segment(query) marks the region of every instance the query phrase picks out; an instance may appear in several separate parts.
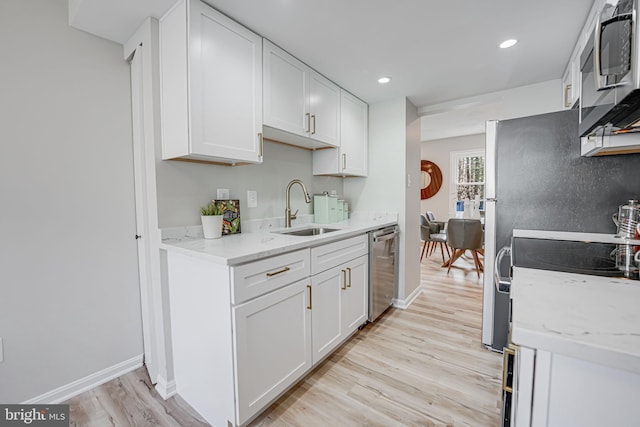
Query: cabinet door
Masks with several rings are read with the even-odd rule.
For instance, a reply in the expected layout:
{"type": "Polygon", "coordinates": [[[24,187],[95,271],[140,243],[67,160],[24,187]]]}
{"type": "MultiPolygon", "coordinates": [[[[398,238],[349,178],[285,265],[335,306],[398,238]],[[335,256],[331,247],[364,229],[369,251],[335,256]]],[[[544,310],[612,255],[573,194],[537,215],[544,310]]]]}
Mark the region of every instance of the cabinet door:
{"type": "Polygon", "coordinates": [[[335,146],[339,146],[340,128],[340,88],[324,77],[316,72],[311,71],[310,76],[310,105],[309,105],[311,117],[309,135],[313,139],[335,146]]]}
{"type": "Polygon", "coordinates": [[[348,336],[367,320],[368,298],[368,256],[362,256],[344,265],[344,268],[347,272],[347,285],[345,290],[342,294],[341,306],[342,312],[342,329],[344,337],[348,336]]]}
{"type": "Polygon", "coordinates": [[[571,109],[576,102],[578,101],[580,93],[580,74],[579,63],[580,59],[578,46],[576,46],[573,52],[564,74],[563,76],[562,85],[563,109],[571,109]]]}
{"type": "Polygon", "coordinates": [[[243,424],[307,372],[312,365],[311,344],[311,312],[309,308],[309,281],[304,280],[287,286],[238,306],[233,309],[234,332],[236,363],[235,371],[237,388],[237,424],[243,424]]]}
{"type": "Polygon", "coordinates": [[[190,4],[190,42],[189,47],[190,69],[190,81],[191,155],[258,163],[262,161],[262,153],[260,133],[262,132],[262,38],[209,7],[200,1],[194,0],[190,4]]]}
{"type": "Polygon", "coordinates": [[[343,174],[354,176],[367,176],[368,144],[368,105],[342,89],[341,94],[341,128],[340,145],[341,157],[339,167],[343,174]]]}
{"type": "Polygon", "coordinates": [[[265,39],[264,44],[264,68],[263,72],[264,92],[264,125],[302,136],[307,136],[311,120],[309,112],[309,76],[310,70],[306,65],[265,39]]]}
{"type": "Polygon", "coordinates": [[[346,289],[346,270],[336,267],[311,277],[312,312],[312,343],[313,363],[315,364],[321,360],[341,343],[343,335],[341,325],[341,300],[343,289],[346,289]]]}

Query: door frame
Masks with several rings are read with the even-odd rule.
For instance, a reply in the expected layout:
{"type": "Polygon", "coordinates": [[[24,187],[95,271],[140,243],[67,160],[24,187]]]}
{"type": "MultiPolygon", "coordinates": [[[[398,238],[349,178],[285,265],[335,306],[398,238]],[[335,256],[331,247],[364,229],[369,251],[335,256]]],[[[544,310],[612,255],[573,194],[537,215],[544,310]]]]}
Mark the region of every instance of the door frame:
{"type": "Polygon", "coordinates": [[[158,21],[152,18],[147,18],[137,31],[124,45],[124,59],[130,63],[131,69],[132,133],[134,157],[135,195],[138,252],[141,300],[141,310],[143,329],[144,359],[151,380],[159,394],[165,399],[175,394],[175,384],[168,362],[170,358],[170,349],[167,345],[168,311],[164,303],[166,299],[163,291],[160,247],[161,235],[158,223],[155,154],[156,139],[160,136],[159,127],[154,100],[158,91],[158,79],[153,70],[157,69],[158,47],[158,21]]]}

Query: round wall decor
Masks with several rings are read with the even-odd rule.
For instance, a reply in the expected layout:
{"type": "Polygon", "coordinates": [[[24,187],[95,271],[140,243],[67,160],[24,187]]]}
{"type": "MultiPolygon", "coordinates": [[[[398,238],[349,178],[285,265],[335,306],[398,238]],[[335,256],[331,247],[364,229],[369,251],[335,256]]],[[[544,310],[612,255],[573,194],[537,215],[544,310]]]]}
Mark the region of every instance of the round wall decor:
{"type": "Polygon", "coordinates": [[[442,173],[439,167],[433,162],[426,160],[421,160],[421,199],[427,199],[433,196],[438,192],[442,185],[442,173]]]}

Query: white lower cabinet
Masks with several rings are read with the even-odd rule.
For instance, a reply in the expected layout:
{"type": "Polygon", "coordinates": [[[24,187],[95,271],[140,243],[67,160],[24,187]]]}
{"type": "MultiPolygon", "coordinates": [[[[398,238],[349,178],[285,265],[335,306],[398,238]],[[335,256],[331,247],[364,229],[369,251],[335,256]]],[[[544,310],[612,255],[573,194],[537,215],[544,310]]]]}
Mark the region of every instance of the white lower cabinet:
{"type": "Polygon", "coordinates": [[[344,265],[346,272],[347,282],[346,289],[342,294],[341,302],[342,326],[343,332],[346,338],[367,320],[368,300],[368,256],[362,256],[344,265]]]}
{"type": "Polygon", "coordinates": [[[312,305],[312,332],[313,364],[319,362],[355,331],[367,320],[368,257],[365,255],[311,277],[312,305]]]}
{"type": "Polygon", "coordinates": [[[618,426],[623,427],[637,426],[640,418],[640,407],[637,400],[640,395],[640,374],[556,353],[520,347],[521,357],[517,359],[518,380],[514,384],[512,415],[515,426],[552,427],[578,426],[583,427],[618,426]]]}
{"type": "Polygon", "coordinates": [[[167,252],[167,265],[176,392],[213,426],[238,426],[246,424],[295,383],[358,329],[367,320],[368,274],[368,247],[361,242],[366,242],[366,234],[308,249],[303,249],[235,266],[218,264],[199,257],[171,251],[167,252]]]}
{"type": "Polygon", "coordinates": [[[312,307],[311,311],[312,319],[312,343],[313,363],[317,363],[330,353],[333,349],[339,345],[342,339],[341,302],[341,298],[343,283],[343,273],[339,267],[336,267],[311,277],[312,301],[312,307]]]}
{"type": "Polygon", "coordinates": [[[308,280],[302,280],[233,308],[233,317],[235,334],[237,397],[238,423],[243,424],[294,383],[312,367],[311,347],[311,311],[309,307],[308,280]]]}

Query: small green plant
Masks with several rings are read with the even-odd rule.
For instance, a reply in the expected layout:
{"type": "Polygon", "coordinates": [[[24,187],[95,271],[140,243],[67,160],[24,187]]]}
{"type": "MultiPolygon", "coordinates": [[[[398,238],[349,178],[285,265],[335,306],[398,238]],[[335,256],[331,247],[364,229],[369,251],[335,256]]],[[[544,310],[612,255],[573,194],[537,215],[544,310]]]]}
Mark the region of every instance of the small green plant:
{"type": "Polygon", "coordinates": [[[204,216],[223,215],[225,207],[223,203],[217,203],[212,201],[207,205],[203,207],[201,207],[201,215],[204,216]]]}

